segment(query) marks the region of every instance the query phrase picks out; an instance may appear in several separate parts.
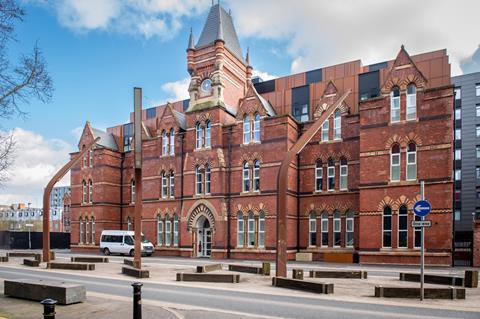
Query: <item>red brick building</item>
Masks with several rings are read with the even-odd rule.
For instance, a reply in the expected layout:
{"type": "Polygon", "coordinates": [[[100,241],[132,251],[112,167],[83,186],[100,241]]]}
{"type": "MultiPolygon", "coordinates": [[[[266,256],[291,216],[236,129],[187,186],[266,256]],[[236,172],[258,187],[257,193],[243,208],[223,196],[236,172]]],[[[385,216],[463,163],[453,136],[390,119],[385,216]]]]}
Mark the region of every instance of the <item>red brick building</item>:
{"type": "MultiPolygon", "coordinates": [[[[419,197],[419,180],[426,182],[426,195],[434,210],[429,216],[434,225],[426,231],[426,263],[450,265],[452,241],[452,137],[453,87],[450,82],[450,66],[445,49],[409,57],[403,46],[393,60],[366,66],[358,60],[263,82],[253,79],[248,50],[244,59],[230,14],[217,4],[211,9],[202,33],[196,44],[191,33],[187,51],[187,69],[191,77],[189,100],[170,103],[143,111],[142,139],[143,167],[143,208],[142,231],[156,246],[156,255],[225,258],[274,259],[276,243],[276,186],[278,169],[286,152],[312,123],[335,102],[339,105],[315,136],[290,166],[288,210],[288,250],[290,259],[298,252],[310,252],[315,260],[338,261],[358,260],[363,263],[400,263],[411,264],[419,262],[418,235],[410,226],[413,204],[419,197]]],[[[77,250],[98,249],[101,231],[105,229],[133,229],[134,203],[136,199],[133,163],[133,123],[111,127],[105,132],[95,129],[87,121],[78,149],[99,135],[101,140],[71,172],[72,249],[77,250]]]]}

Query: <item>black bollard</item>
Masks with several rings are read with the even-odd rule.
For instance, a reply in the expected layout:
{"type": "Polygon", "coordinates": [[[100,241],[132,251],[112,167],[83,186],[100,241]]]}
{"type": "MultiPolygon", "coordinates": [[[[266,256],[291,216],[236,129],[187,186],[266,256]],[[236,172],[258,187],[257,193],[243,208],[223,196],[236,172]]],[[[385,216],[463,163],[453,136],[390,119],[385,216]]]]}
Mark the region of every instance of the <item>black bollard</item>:
{"type": "Polygon", "coordinates": [[[137,282],[136,282],[132,284],[133,288],[133,319],[142,319],[141,297],[141,288],[144,284],[137,282]]]}
{"type": "Polygon", "coordinates": [[[57,302],[56,300],[50,299],[46,299],[42,301],[41,302],[41,303],[43,306],[44,307],[43,314],[44,319],[55,319],[55,305],[57,302]]]}

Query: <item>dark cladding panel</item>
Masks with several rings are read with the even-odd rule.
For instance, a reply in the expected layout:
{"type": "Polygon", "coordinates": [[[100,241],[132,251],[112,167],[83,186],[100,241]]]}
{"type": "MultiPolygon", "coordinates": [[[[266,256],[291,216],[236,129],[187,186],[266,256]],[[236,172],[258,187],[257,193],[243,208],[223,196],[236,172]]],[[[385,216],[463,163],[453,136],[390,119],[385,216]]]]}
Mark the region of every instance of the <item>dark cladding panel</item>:
{"type": "Polygon", "coordinates": [[[359,97],[360,101],[366,100],[371,98],[378,97],[380,91],[379,70],[375,71],[359,74],[359,97]]]}
{"type": "Polygon", "coordinates": [[[189,103],[190,99],[185,99],[187,100],[183,100],[183,106],[182,104],[183,108],[183,111],[186,111],[188,109],[189,105],[189,103]]]}
{"type": "Polygon", "coordinates": [[[309,114],[310,86],[306,85],[300,87],[292,88],[292,115],[300,122],[305,122],[309,120],[309,114]]]}
{"type": "Polygon", "coordinates": [[[380,69],[386,68],[388,65],[388,63],[387,62],[380,62],[382,63],[378,63],[370,65],[369,66],[369,72],[381,70],[380,69]]]}
{"type": "Polygon", "coordinates": [[[151,119],[156,117],[156,107],[153,107],[146,110],[146,117],[147,119],[151,119]]]}
{"type": "Polygon", "coordinates": [[[267,93],[275,91],[275,80],[270,80],[268,81],[261,82],[254,84],[254,85],[256,89],[259,94],[267,93]]]}
{"type": "Polygon", "coordinates": [[[306,84],[316,83],[317,82],[321,82],[322,80],[322,68],[306,72],[306,84]]]}

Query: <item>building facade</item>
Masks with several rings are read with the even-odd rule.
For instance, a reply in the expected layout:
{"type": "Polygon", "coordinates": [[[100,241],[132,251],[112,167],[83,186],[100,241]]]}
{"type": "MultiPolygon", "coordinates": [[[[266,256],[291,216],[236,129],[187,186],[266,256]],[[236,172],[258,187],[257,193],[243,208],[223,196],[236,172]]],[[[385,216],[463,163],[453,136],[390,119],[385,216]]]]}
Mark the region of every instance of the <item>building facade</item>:
{"type": "Polygon", "coordinates": [[[475,217],[480,218],[480,73],[475,73],[452,77],[452,82],[455,87],[455,129],[454,172],[455,184],[454,197],[455,239],[455,264],[470,266],[471,262],[473,227],[473,220],[475,217]]]}
{"type": "Polygon", "coordinates": [[[248,51],[243,55],[230,14],[217,4],[212,7],[198,41],[190,34],[187,51],[187,70],[191,78],[189,89],[190,99],[146,109],[142,112],[143,199],[136,198],[133,162],[133,122],[108,128],[106,132],[94,128],[87,122],[78,145],[80,150],[95,138],[101,138],[71,172],[72,250],[97,250],[101,231],[105,229],[133,229],[134,206],[135,200],[142,200],[142,232],[155,244],[157,255],[226,258],[274,259],[276,242],[277,172],[285,154],[306,130],[326,111],[329,117],[322,128],[290,165],[288,187],[287,230],[288,257],[294,259],[296,251],[311,253],[314,260],[414,264],[419,262],[419,231],[411,228],[413,202],[419,199],[420,179],[426,182],[426,195],[434,209],[429,217],[434,225],[426,231],[426,263],[450,265],[452,246],[453,95],[448,58],[445,50],[410,56],[402,46],[394,60],[366,66],[358,60],[266,81],[253,78],[248,51]]]}
{"type": "MultiPolygon", "coordinates": [[[[22,203],[17,204],[13,204],[4,208],[0,209],[0,231],[24,231],[41,232],[43,228],[43,212],[41,208],[33,208],[22,203]]],[[[55,221],[51,219],[50,223],[51,229],[54,227],[55,221]]]]}

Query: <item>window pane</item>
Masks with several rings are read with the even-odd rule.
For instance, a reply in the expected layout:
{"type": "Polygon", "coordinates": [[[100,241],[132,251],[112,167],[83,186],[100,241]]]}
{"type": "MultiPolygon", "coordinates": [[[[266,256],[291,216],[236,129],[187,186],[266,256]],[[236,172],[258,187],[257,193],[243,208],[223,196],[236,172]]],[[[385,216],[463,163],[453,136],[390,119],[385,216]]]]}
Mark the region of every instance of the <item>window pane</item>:
{"type": "MultiPolygon", "coordinates": [[[[458,107],[455,111],[455,119],[457,120],[461,120],[461,109],[459,108],[458,107]]],[[[478,106],[477,108],[477,117],[478,115],[478,106]]]]}

